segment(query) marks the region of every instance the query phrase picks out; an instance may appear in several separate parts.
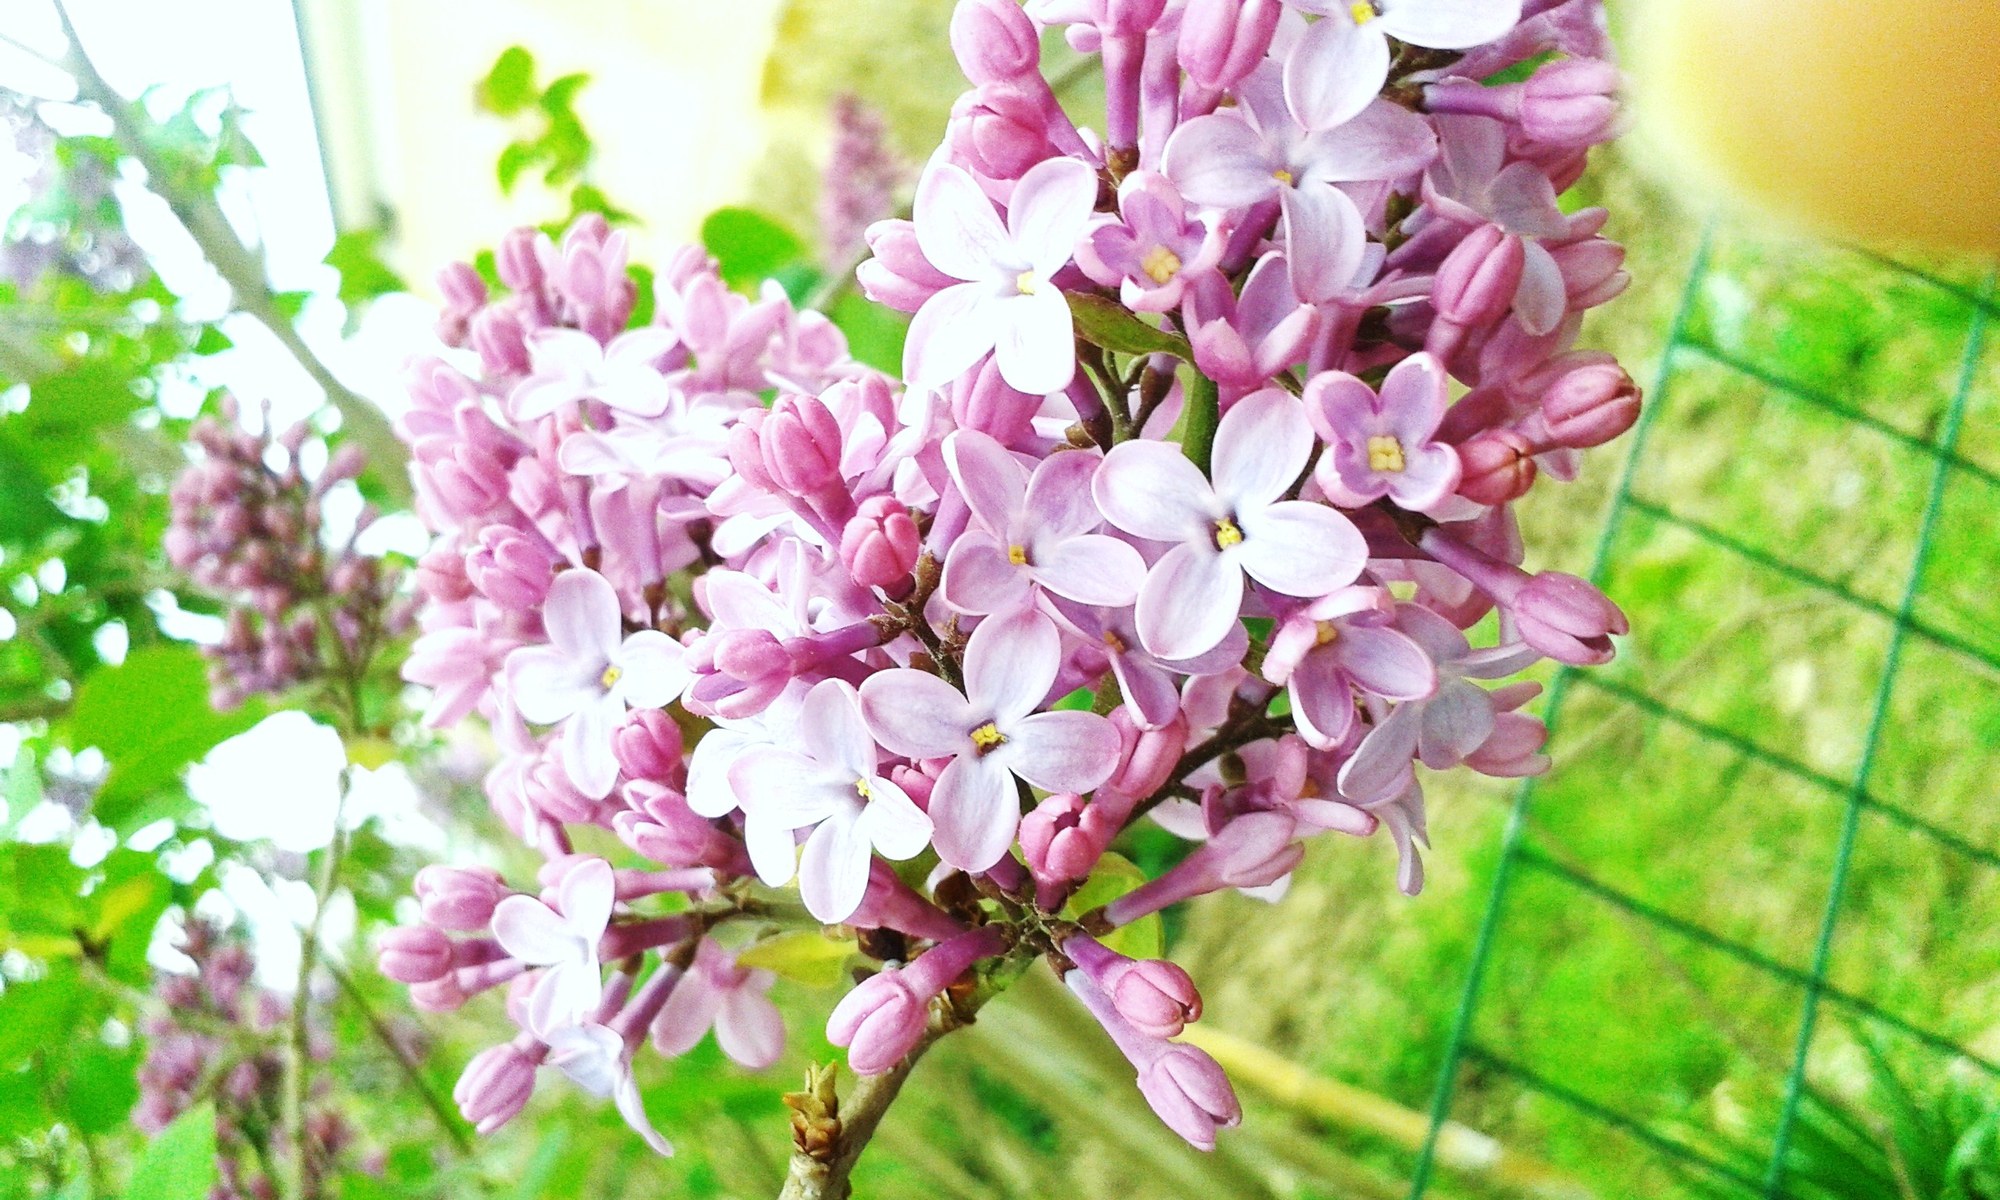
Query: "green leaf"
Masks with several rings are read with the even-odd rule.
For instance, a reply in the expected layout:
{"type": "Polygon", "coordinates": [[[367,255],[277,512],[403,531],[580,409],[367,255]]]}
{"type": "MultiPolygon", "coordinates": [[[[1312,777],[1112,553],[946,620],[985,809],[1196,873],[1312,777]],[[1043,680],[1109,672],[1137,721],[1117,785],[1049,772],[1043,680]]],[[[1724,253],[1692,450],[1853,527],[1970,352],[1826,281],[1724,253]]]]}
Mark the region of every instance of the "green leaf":
{"type": "Polygon", "coordinates": [[[503,51],[486,77],[477,85],[476,100],[483,109],[504,116],[512,115],[525,109],[535,101],[534,71],[535,67],[532,52],[517,44],[503,51]]]}
{"type": "Polygon", "coordinates": [[[232,348],[234,343],[217,325],[208,324],[201,327],[201,332],[192,349],[192,353],[199,356],[213,355],[232,348]]]}
{"type": "MultiPolygon", "coordinates": [[[[1072,919],[1109,903],[1147,883],[1147,877],[1141,869],[1116,852],[1106,852],[1087,880],[1073,895],[1064,909],[1064,915],[1072,919]]],[[[1157,958],[1163,951],[1163,934],[1160,916],[1156,912],[1120,928],[1100,939],[1108,948],[1136,959],[1157,958]]]]}
{"type": "Polygon", "coordinates": [[[122,833],[149,794],[175,781],[183,767],[198,760],[219,742],[252,726],[262,716],[262,706],[254,703],[228,714],[217,713],[209,706],[205,667],[198,650],[179,643],[148,646],[133,652],[121,666],[98,669],[84,680],[61,732],[67,744],[76,749],[96,745],[111,764],[109,772],[92,805],[100,821],[122,833]]]}
{"type": "Polygon", "coordinates": [[[5,819],[0,821],[0,839],[9,836],[22,817],[39,804],[42,798],[41,775],[36,757],[32,749],[24,744],[18,748],[14,762],[0,778],[0,802],[5,802],[5,819]]]}
{"type": "MultiPolygon", "coordinates": [[[[590,184],[578,184],[571,192],[571,213],[565,227],[583,213],[594,212],[605,217],[607,223],[615,225],[636,223],[639,219],[636,215],[613,204],[602,190],[590,184]]],[[[651,270],[640,264],[629,264],[629,272],[645,272],[644,286],[649,290],[642,293],[640,303],[651,306],[650,288],[651,270]]],[[[630,328],[647,322],[635,320],[630,328]]]]}
{"type": "Polygon", "coordinates": [[[139,1096],[135,1074],[139,1058],[132,1049],[114,1049],[94,1039],[79,1044],[71,1059],[65,1086],[69,1114],[81,1131],[88,1134],[106,1134],[125,1127],[139,1096]]]}
{"type": "Polygon", "coordinates": [[[813,988],[832,988],[841,981],[843,964],[856,952],[855,942],[846,939],[835,940],[818,931],[804,930],[781,934],[751,946],[737,956],[738,965],[772,971],[780,976],[813,988]]]}
{"type": "Polygon", "coordinates": [[[215,1117],[213,1103],[205,1103],[185,1112],[151,1141],[136,1164],[126,1194],[127,1200],[204,1200],[217,1181],[215,1117]]]}
{"type": "Polygon", "coordinates": [[[805,255],[806,248],[802,240],[770,217],[746,208],[727,207],[714,211],[703,222],[701,234],[703,244],[717,260],[723,280],[732,288],[748,291],[805,255]]]}
{"type": "Polygon", "coordinates": [[[273,306],[282,317],[289,322],[296,322],[308,301],[312,298],[312,292],[303,290],[274,293],[271,298],[273,306]]]}
{"type": "Polygon", "coordinates": [[[1079,335],[1093,344],[1118,353],[1133,354],[1169,353],[1191,362],[1191,351],[1187,342],[1178,335],[1148,325],[1116,302],[1091,293],[1067,293],[1066,297],[1079,335]]]}
{"type": "Polygon", "coordinates": [[[156,855],[123,848],[112,851],[100,868],[104,876],[91,891],[88,901],[91,910],[89,930],[92,941],[103,948],[106,969],[112,976],[141,987],[149,983],[152,971],[145,958],[154,930],[173,897],[173,883],[160,869],[156,855]]]}
{"type": "Polygon", "coordinates": [[[641,328],[651,323],[656,307],[655,272],[649,267],[642,264],[628,264],[627,273],[635,287],[635,304],[626,324],[628,329],[641,328]]]}
{"type": "Polygon", "coordinates": [[[70,935],[84,924],[81,894],[86,874],[70,861],[67,848],[56,844],[17,844],[8,846],[0,861],[0,879],[6,879],[7,921],[10,933],[31,932],[70,935]]]}
{"type": "Polygon", "coordinates": [[[538,156],[537,148],[529,143],[516,141],[503,148],[496,165],[497,179],[503,194],[510,194],[522,173],[533,164],[538,156]]]}
{"type": "Polygon", "coordinates": [[[910,317],[870,300],[858,292],[851,291],[839,297],[827,315],[847,338],[850,354],[859,361],[893,375],[899,375],[910,317]]]}
{"type": "Polygon", "coordinates": [[[554,118],[573,113],[573,104],[575,96],[592,78],[586,73],[573,73],[554,80],[542,94],[538,102],[543,111],[554,118]]]}
{"type": "Polygon", "coordinates": [[[1080,687],[1057,701],[1053,708],[1062,711],[1091,711],[1095,703],[1095,693],[1088,687],[1080,687]]]}
{"type": "Polygon", "coordinates": [[[379,250],[382,231],[375,229],[358,229],[339,234],[324,262],[339,271],[341,279],[337,297],[352,310],[364,302],[386,294],[409,290],[404,281],[382,261],[379,250]]]}
{"type": "Polygon", "coordinates": [[[63,1045],[70,1039],[82,1010],[83,988],[72,965],[53,966],[47,975],[35,982],[13,982],[0,997],[0,1071],[9,1071],[50,1047],[63,1045]]]}
{"type": "Polygon", "coordinates": [[[93,358],[31,383],[28,408],[4,420],[21,423],[17,431],[45,447],[50,441],[82,441],[94,436],[99,429],[126,419],[146,403],[131,386],[136,372],[120,364],[93,358]]]}

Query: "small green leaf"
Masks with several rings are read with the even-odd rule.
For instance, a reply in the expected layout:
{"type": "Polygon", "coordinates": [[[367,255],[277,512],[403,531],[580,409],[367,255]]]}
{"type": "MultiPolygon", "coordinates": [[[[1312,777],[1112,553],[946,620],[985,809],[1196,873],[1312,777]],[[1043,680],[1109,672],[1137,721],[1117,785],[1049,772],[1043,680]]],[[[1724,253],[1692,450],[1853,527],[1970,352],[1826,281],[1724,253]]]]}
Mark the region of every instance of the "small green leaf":
{"type": "Polygon", "coordinates": [[[69,1114],[81,1131],[92,1135],[109,1133],[126,1126],[138,1097],[136,1078],[137,1056],[132,1049],[114,1049],[95,1039],[79,1044],[70,1062],[65,1089],[69,1114]]]}
{"type": "Polygon", "coordinates": [[[217,1179],[214,1105],[205,1103],[187,1111],[152,1140],[136,1163],[126,1195],[127,1200],[205,1200],[217,1179]]]}
{"type": "Polygon", "coordinates": [[[655,273],[651,268],[641,264],[629,264],[626,271],[635,288],[635,303],[627,322],[627,329],[639,328],[651,323],[656,308],[655,273]]]}
{"type": "Polygon", "coordinates": [[[1068,711],[1091,711],[1095,702],[1095,695],[1089,687],[1081,687],[1061,698],[1053,707],[1055,710],[1068,711]]]}
{"type": "Polygon", "coordinates": [[[40,803],[42,798],[41,775],[36,757],[32,749],[24,744],[17,749],[14,762],[0,778],[0,801],[4,801],[6,810],[4,819],[0,819],[0,839],[10,835],[14,827],[26,814],[40,803]]]}
{"type": "Polygon", "coordinates": [[[340,273],[339,300],[351,310],[364,302],[386,294],[408,290],[407,285],[382,260],[379,249],[381,231],[376,229],[358,229],[339,234],[332,248],[323,261],[340,273]]]}
{"type": "Polygon", "coordinates": [[[801,239],[771,218],[749,209],[730,207],[716,210],[704,220],[701,232],[703,245],[717,258],[724,281],[737,290],[749,291],[804,255],[807,249],[801,239]]]}
{"type": "Polygon", "coordinates": [[[542,94],[538,102],[543,111],[553,118],[572,113],[575,95],[591,80],[587,73],[573,73],[554,80],[542,94]]]}
{"type": "Polygon", "coordinates": [[[290,322],[296,322],[312,295],[310,291],[299,290],[274,293],[271,298],[274,307],[283,318],[290,322]]]}
{"type": "MultiPolygon", "coordinates": [[[[1064,915],[1073,919],[1116,900],[1147,882],[1146,873],[1116,852],[1106,852],[1091,875],[1073,895],[1064,910],[1064,915]]],[[[1160,917],[1156,912],[1120,928],[1099,939],[1109,948],[1133,958],[1142,959],[1159,957],[1163,950],[1163,933],[1160,917]]]]}
{"type": "Polygon", "coordinates": [[[1066,297],[1079,334],[1093,344],[1118,353],[1133,354],[1167,353],[1191,361],[1191,351],[1185,339],[1147,324],[1116,302],[1088,293],[1067,293],[1066,297]]]}
{"type": "Polygon", "coordinates": [[[200,334],[192,349],[192,353],[199,356],[213,355],[232,348],[234,343],[217,325],[208,324],[203,326],[200,334]]]}
{"type": "Polygon", "coordinates": [[[67,1043],[80,1016],[84,988],[72,965],[52,966],[48,974],[35,982],[12,982],[5,993],[0,993],[0,1072],[9,1072],[38,1052],[67,1043]]]}
{"type": "Polygon", "coordinates": [[[524,47],[517,45],[503,51],[488,74],[477,86],[476,100],[482,108],[502,116],[512,115],[523,110],[535,101],[533,54],[524,47]]]}
{"type": "Polygon", "coordinates": [[[751,946],[738,955],[737,962],[744,967],[769,970],[783,977],[813,988],[831,988],[841,982],[843,964],[857,951],[854,941],[831,939],[821,932],[805,930],[782,934],[751,946]]]}
{"type": "Polygon", "coordinates": [[[850,354],[858,361],[892,374],[900,374],[909,318],[856,292],[850,291],[840,297],[830,310],[829,317],[847,338],[850,354]]]}
{"type": "Polygon", "coordinates": [[[529,143],[516,141],[503,148],[496,165],[497,180],[503,194],[510,194],[522,173],[533,164],[537,156],[537,149],[529,143]]]}

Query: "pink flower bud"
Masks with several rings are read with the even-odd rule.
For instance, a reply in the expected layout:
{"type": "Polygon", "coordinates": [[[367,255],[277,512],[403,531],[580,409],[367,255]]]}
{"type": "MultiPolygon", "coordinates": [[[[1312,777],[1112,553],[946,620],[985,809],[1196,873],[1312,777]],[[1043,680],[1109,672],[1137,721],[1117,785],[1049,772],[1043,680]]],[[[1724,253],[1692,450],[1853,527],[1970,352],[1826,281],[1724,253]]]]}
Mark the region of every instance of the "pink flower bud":
{"type": "Polygon", "coordinates": [[[1200,995],[1183,968],[1162,960],[1135,960],[1111,950],[1089,936],[1080,933],[1065,940],[1061,949],[1111,1000],[1121,1017],[1142,1033],[1155,1038],[1178,1037],[1186,1024],[1199,1018],[1202,1006],[1200,995]]]}
{"type": "Polygon", "coordinates": [[[1296,842],[1297,822],[1292,816],[1276,811],[1261,811],[1238,816],[1168,872],[1108,904],[1103,913],[1113,926],[1120,926],[1185,899],[1230,887],[1262,887],[1273,883],[1292,870],[1303,855],[1303,847],[1296,842]]]}
{"type": "Polygon", "coordinates": [[[489,1048],[473,1058],[454,1087],[453,1098],[463,1116],[483,1137],[503,1126],[524,1108],[534,1089],[538,1054],[533,1056],[513,1043],[489,1048]]]}
{"type": "Polygon", "coordinates": [[[862,503],[843,531],[840,548],[841,558],[855,581],[865,587],[892,588],[909,577],[921,553],[921,536],[907,508],[891,495],[874,496],[862,503]]]}
{"type": "Polygon", "coordinates": [[[840,483],[842,436],[838,421],[819,398],[791,395],[781,398],[757,430],[765,472],[784,491],[797,496],[808,496],[840,483]]]}
{"type": "Polygon", "coordinates": [[[681,792],[649,780],[634,780],[625,785],[623,794],[632,810],[616,813],[612,819],[613,829],[625,843],[649,859],[676,868],[706,866],[737,874],[749,874],[749,863],[742,842],[719,831],[712,823],[691,812],[681,792]]]}
{"type": "Polygon", "coordinates": [[[877,857],[871,859],[869,883],[861,905],[846,923],[860,929],[888,928],[915,937],[926,938],[940,943],[949,941],[965,930],[963,926],[901,881],[887,861],[877,857]]]}
{"type": "Polygon", "coordinates": [[[998,83],[986,84],[963,96],[955,106],[947,135],[948,143],[971,169],[990,178],[1006,180],[1019,179],[1033,166],[1058,153],[1048,137],[1048,115],[1043,95],[1033,91],[998,83]]]}
{"type": "Polygon", "coordinates": [[[1531,488],[1537,476],[1533,445],[1515,430],[1500,428],[1480,434],[1456,447],[1463,467],[1458,493],[1476,503],[1490,505],[1504,504],[1522,496],[1531,488]]]}
{"type": "Polygon", "coordinates": [[[1615,364],[1593,364],[1574,369],[1557,380],[1542,397],[1541,406],[1550,436],[1563,445],[1579,449],[1599,446],[1620,436],[1635,423],[1641,410],[1642,392],[1626,372],[1615,364]]]}
{"type": "Polygon", "coordinates": [[[1621,82],[1618,70],[1607,62],[1584,58],[1564,58],[1545,63],[1522,85],[1518,118],[1523,133],[1534,141],[1566,148],[1585,148],[1610,139],[1618,113],[1616,94],[1621,82]]]}
{"type": "Polygon", "coordinates": [[[455,1012],[462,1007],[470,997],[459,984],[455,974],[449,972],[435,980],[410,985],[409,995],[412,1005],[420,1011],[435,1013],[455,1012]]]}
{"type": "Polygon", "coordinates": [[[613,752],[628,779],[669,783],[682,773],[684,753],[684,738],[679,726],[663,709],[640,708],[632,710],[625,723],[614,732],[612,742],[613,752]]]}
{"type": "Polygon", "coordinates": [[[1609,635],[1627,633],[1630,627],[1622,611],[1599,590],[1579,577],[1549,570],[1533,577],[1507,604],[1522,640],[1551,658],[1572,665],[1600,665],[1611,660],[1615,652],[1609,635]]]}
{"type": "Polygon", "coordinates": [[[1190,0],[1183,15],[1179,43],[1179,58],[1188,76],[1203,87],[1219,92],[1235,86],[1261,62],[1268,51],[1283,8],[1277,0],[1190,0]]]}
{"type": "Polygon", "coordinates": [[[485,305],[490,297],[484,281],[470,265],[460,262],[448,264],[438,272],[435,281],[441,295],[448,306],[469,311],[485,305]]]}
{"type": "Polygon", "coordinates": [[[759,432],[769,415],[769,410],[753,409],[730,428],[727,441],[729,459],[737,475],[750,485],[762,491],[775,493],[782,490],[764,466],[762,445],[759,432]]]}
{"type": "Polygon", "coordinates": [[[782,643],[769,631],[761,629],[730,629],[707,637],[713,663],[719,672],[749,684],[763,684],[773,679],[788,681],[792,675],[792,659],[782,643]]]}
{"type": "Polygon", "coordinates": [[[510,527],[494,525],[480,530],[479,543],[464,558],[464,572],[472,586],[504,609],[519,613],[534,611],[544,602],[558,562],[543,540],[526,536],[510,527]]]}
{"type": "Polygon", "coordinates": [[[1607,303],[1621,294],[1629,286],[1630,276],[1624,269],[1625,251],[1622,246],[1601,237],[1592,237],[1550,251],[1564,280],[1567,307],[1572,311],[1580,311],[1607,303]]]}
{"type": "Polygon", "coordinates": [[[1526,249],[1521,239],[1490,223],[1473,230],[1447,255],[1435,278],[1431,295],[1440,319],[1462,329],[1480,328],[1498,321],[1506,314],[1520,285],[1526,262],[1526,249]]]}
{"type": "Polygon", "coordinates": [[[414,984],[431,982],[444,976],[453,967],[453,943],[442,930],[427,926],[392,927],[378,939],[378,968],[383,975],[399,982],[414,984]]]}
{"type": "Polygon", "coordinates": [[[1241,1123],[1242,1111],[1225,1072],[1207,1052],[1183,1043],[1165,1043],[1165,1050],[1139,1072],[1138,1088],[1163,1122],[1198,1149],[1213,1150],[1217,1129],[1234,1127],[1241,1123]]]}
{"type": "Polygon", "coordinates": [[[953,384],[951,402],[954,424],[960,429],[974,429],[987,434],[1004,445],[1011,445],[1031,435],[1033,419],[1043,403],[1043,397],[1021,393],[1006,384],[999,371],[997,359],[989,356],[979,370],[964,373],[953,384]]]}
{"type": "Polygon", "coordinates": [[[420,870],[414,879],[414,891],[421,904],[424,920],[441,929],[471,932],[486,928],[490,923],[494,907],[510,892],[498,872],[484,866],[454,867],[434,864],[420,870]]]}
{"type": "Polygon", "coordinates": [[[1079,795],[1063,793],[1049,796],[1021,820],[1019,836],[1029,869],[1039,882],[1065,883],[1086,878],[1102,856],[1109,842],[1096,822],[1086,823],[1084,819],[1090,808],[1079,795]]]}
{"type": "Polygon", "coordinates": [[[526,292],[540,288],[545,280],[542,264],[535,246],[542,235],[532,227],[518,227],[503,236],[496,250],[495,266],[502,283],[514,292],[526,292]]]}
{"type": "Polygon", "coordinates": [[[966,77],[976,85],[999,81],[1012,81],[1038,72],[1040,63],[1039,36],[1032,21],[1014,0],[960,0],[953,12],[949,30],[949,41],[966,77]]]}
{"type": "Polygon", "coordinates": [[[1178,764],[1188,740],[1188,723],[1184,712],[1178,712],[1166,726],[1156,730],[1141,729],[1129,707],[1121,704],[1109,716],[1120,737],[1120,756],[1118,768],[1103,786],[1135,799],[1144,799],[1162,786],[1178,764]]]}
{"type": "Polygon", "coordinates": [[[849,1065],[857,1074],[872,1075],[888,1070],[913,1049],[927,1028],[929,995],[920,995],[905,980],[906,969],[888,969],[858,984],[836,1005],[829,1017],[826,1036],[833,1045],[847,1047],[849,1065]]]}
{"type": "Polygon", "coordinates": [[[471,345],[479,354],[483,368],[490,376],[526,375],[533,367],[525,343],[526,332],[519,314],[511,304],[500,304],[483,309],[471,318],[469,334],[471,345]]]}
{"type": "Polygon", "coordinates": [[[934,294],[959,282],[944,275],[929,263],[917,242],[913,222],[903,219],[876,221],[864,234],[872,255],[857,268],[856,280],[867,298],[901,312],[914,313],[934,294]]]}

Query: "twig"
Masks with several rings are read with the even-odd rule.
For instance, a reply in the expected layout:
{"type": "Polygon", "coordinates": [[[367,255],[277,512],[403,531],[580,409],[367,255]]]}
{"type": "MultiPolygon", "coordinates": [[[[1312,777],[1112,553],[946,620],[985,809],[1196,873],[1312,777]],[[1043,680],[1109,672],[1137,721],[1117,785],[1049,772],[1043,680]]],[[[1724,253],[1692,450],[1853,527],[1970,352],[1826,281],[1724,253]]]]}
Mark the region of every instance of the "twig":
{"type": "Polygon", "coordinates": [[[370,1002],[351,974],[338,964],[329,961],[325,965],[349,1001],[358,1009],[378,1040],[394,1059],[411,1086],[415,1088],[443,1130],[461,1153],[470,1153],[474,1147],[449,1100],[437,1091],[417,1060],[395,1035],[370,1002]]]}
{"type": "Polygon", "coordinates": [[[281,1125],[289,1158],[285,1159],[281,1193],[289,1200],[307,1200],[307,1160],[308,1145],[305,1127],[304,1108],[308,1068],[308,1022],[311,1008],[310,979],[318,959],[319,939],[330,896],[337,881],[346,843],[340,828],[348,793],[344,783],[334,817],[334,829],[315,888],[315,907],[309,924],[302,932],[299,968],[290,1016],[285,1051],[284,1089],[281,1102],[281,1125]]]}
{"type": "Polygon", "coordinates": [[[938,1039],[965,1022],[950,1014],[948,1002],[933,1009],[932,1020],[922,1039],[899,1063],[882,1074],[861,1077],[853,1091],[838,1107],[839,1133],[828,1150],[817,1157],[802,1148],[795,1148],[778,1200],[847,1200],[852,1194],[850,1174],[917,1062],[938,1039]]]}
{"type": "Polygon", "coordinates": [[[75,81],[80,99],[93,103],[112,121],[117,140],[146,170],[150,187],[171,209],[210,263],[230,286],[236,307],[264,324],[322,389],[342,415],[343,435],[367,453],[379,484],[398,501],[409,500],[409,483],[401,467],[407,454],[381,410],[346,386],[303,340],[290,320],[279,309],[267,279],[261,253],[248,247],[233,229],[213,194],[203,191],[183,192],[171,186],[173,171],[156,150],[157,128],[151,128],[140,107],[111,88],[84,51],[63,0],[55,5],[70,47],[60,65],[75,81]]]}

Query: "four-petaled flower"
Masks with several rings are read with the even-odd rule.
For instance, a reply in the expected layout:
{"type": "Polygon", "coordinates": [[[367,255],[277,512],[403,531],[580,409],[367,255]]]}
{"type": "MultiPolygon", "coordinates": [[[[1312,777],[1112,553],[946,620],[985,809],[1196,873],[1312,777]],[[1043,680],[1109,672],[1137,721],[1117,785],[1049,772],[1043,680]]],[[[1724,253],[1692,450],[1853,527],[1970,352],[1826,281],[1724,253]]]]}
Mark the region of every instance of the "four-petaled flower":
{"type": "Polygon", "coordinates": [[[784,1020],[767,994],[777,977],[770,971],[739,966],[734,956],[706,937],[699,943],[693,963],[668,997],[651,1026],[652,1045],[663,1054],[676,1057],[692,1049],[712,1026],[722,1052],[744,1067],[757,1071],[772,1065],[783,1051],[784,1020]]]}
{"type": "Polygon", "coordinates": [[[1270,682],[1287,686],[1296,725],[1308,744],[1324,749],[1339,746],[1346,740],[1357,722],[1355,689],[1393,702],[1428,699],[1438,688],[1438,670],[1419,644],[1391,626],[1395,604],[1386,591],[1369,587],[1348,587],[1327,595],[1286,618],[1273,635],[1264,665],[1264,675],[1270,682]]]}
{"type": "Polygon", "coordinates": [[[509,411],[516,420],[525,421],[549,415],[565,405],[591,398],[617,410],[644,417],[658,416],[668,408],[673,390],[655,363],[678,343],[674,333],[660,326],[647,326],[617,335],[607,346],[582,331],[555,327],[537,330],[526,339],[535,372],[517,384],[509,397],[509,411]]]}
{"type": "Polygon", "coordinates": [[[930,841],[933,823],[900,787],[880,774],[878,744],[863,719],[855,688],[841,680],[825,680],[811,688],[800,710],[796,732],[797,751],[773,747],[749,750],[729,768],[729,781],[745,813],[744,839],[758,873],[770,886],[784,885],[796,871],[806,908],[823,923],[838,924],[857,910],[866,891],[872,849],[895,861],[915,857],[930,841]],[[794,830],[811,828],[801,859],[795,862],[794,830]]]}
{"type": "Polygon", "coordinates": [[[612,1099],[625,1122],[659,1154],[672,1157],[673,1147],[653,1126],[645,1110],[632,1070],[631,1049],[615,1030],[595,1022],[568,1026],[548,1032],[544,1038],[549,1048],[546,1061],[589,1094],[612,1099]]]}
{"type": "Polygon", "coordinates": [[[915,315],[906,342],[904,375],[915,388],[936,388],[951,381],[991,351],[1005,381],[1016,390],[1033,395],[1059,391],[1072,381],[1075,365],[1072,321],[1066,299],[1052,278],[1069,263],[1076,243],[1091,218],[1098,186],[1096,173],[1079,159],[1053,158],[1031,167],[1014,188],[1004,229],[991,202],[967,170],[943,162],[932,165],[919,184],[913,213],[917,242],[931,266],[961,282],[934,294],[915,315]]]}
{"type": "Polygon", "coordinates": [[[1323,17],[1309,26],[1286,64],[1284,82],[1287,97],[1307,128],[1326,129],[1348,120],[1368,106],[1382,91],[1391,67],[1390,39],[1432,49],[1459,50],[1495,41],[1520,22],[1521,0],[1289,0],[1295,7],[1323,17]]]}
{"type": "Polygon", "coordinates": [[[550,586],[542,617],[550,644],[514,649],[505,661],[509,695],[523,719],[541,725],[564,722],[564,763],[571,782],[587,797],[599,800],[610,793],[619,772],[610,737],[629,706],[661,708],[678,696],[688,683],[680,645],[660,631],[644,630],[625,636],[620,602],[611,584],[595,571],[579,568],[562,572],[550,586]]]}
{"type": "Polygon", "coordinates": [[[1116,729],[1104,716],[1074,711],[1035,712],[1047,699],[1061,666],[1062,652],[1058,630],[1046,616],[1028,609],[1008,616],[987,618],[974,630],[964,653],[964,693],[933,674],[904,667],[869,676],[860,689],[862,711],[875,740],[893,752],[915,759],[950,758],[931,793],[929,808],[938,855],[945,863],[966,871],[985,871],[1001,859],[1015,838],[1021,811],[1015,776],[1045,791],[1085,793],[1099,786],[1116,768],[1120,745],[1116,729]]]}
{"type": "Polygon", "coordinates": [[[981,529],[969,529],[957,538],[945,562],[943,596],[950,606],[971,614],[1004,613],[1033,604],[1038,588],[1083,603],[1116,606],[1132,603],[1145,576],[1145,562],[1130,544],[1095,532],[1104,522],[1091,496],[1091,481],[1101,461],[1096,454],[1074,450],[1046,458],[1031,475],[1013,454],[983,432],[960,430],[945,442],[945,456],[953,478],[981,529]]]}
{"type": "Polygon", "coordinates": [[[1367,561],[1367,542],[1347,518],[1324,504],[1283,499],[1305,470],[1315,439],[1300,402],[1280,389],[1267,389],[1243,398],[1220,420],[1212,447],[1212,484],[1172,443],[1130,441],[1114,447],[1096,477],[1095,492],[1099,507],[1113,524],[1140,538],[1176,543],[1152,568],[1137,600],[1137,630],[1147,650],[1162,659],[1189,659],[1211,650],[1229,634],[1241,610],[1245,575],[1275,592],[1314,599],[1355,581],[1367,561]]]}
{"type": "Polygon", "coordinates": [[[1352,375],[1329,371],[1313,378],[1305,393],[1307,415],[1329,446],[1318,463],[1316,479],[1327,496],[1346,508],[1358,508],[1386,495],[1404,510],[1426,511],[1452,495],[1460,482],[1461,464],[1455,449],[1434,440],[1448,406],[1447,375],[1433,356],[1419,353],[1398,364],[1385,379],[1379,393],[1352,375]]]}
{"type": "Polygon", "coordinates": [[[602,859],[590,859],[571,868],[557,887],[558,912],[533,896],[513,895],[501,900],[494,910],[491,927],[502,948],[521,962],[543,968],[528,1004],[529,1030],[545,1038],[550,1031],[590,1020],[601,1002],[602,984],[598,947],[609,922],[616,896],[612,867],[602,859]]]}
{"type": "Polygon", "coordinates": [[[1155,171],[1139,171],[1127,176],[1119,187],[1120,216],[1100,215],[1076,248],[1077,265],[1096,283],[1119,288],[1122,302],[1134,312],[1168,312],[1179,305],[1188,281],[1214,269],[1225,248],[1212,220],[1191,216],[1172,181],[1155,171]]]}

